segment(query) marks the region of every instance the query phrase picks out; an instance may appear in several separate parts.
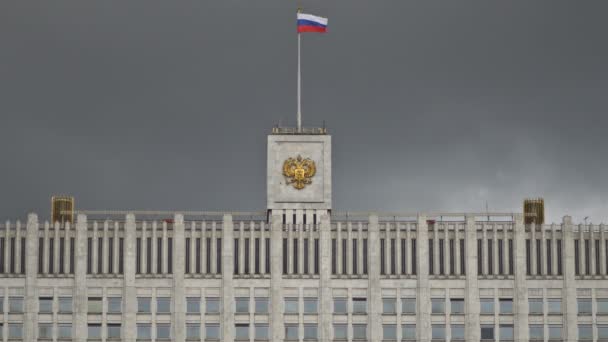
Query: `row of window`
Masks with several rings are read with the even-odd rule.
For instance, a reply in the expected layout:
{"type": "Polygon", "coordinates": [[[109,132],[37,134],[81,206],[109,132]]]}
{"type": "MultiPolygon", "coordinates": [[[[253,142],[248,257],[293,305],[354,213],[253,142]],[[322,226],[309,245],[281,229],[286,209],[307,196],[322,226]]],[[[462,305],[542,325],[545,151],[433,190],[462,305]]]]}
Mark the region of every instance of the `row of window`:
{"type": "MultiPolygon", "coordinates": [[[[407,239],[400,239],[400,242],[394,239],[380,239],[380,274],[382,275],[411,274],[416,275],[416,239],[410,239],[410,247],[407,246],[407,239]],[[397,270],[397,262],[396,243],[400,243],[400,261],[401,269],[397,270]],[[387,249],[390,245],[390,254],[389,252],[390,262],[386,261],[387,249]],[[410,272],[407,271],[407,266],[409,262],[411,266],[410,272]],[[388,247],[386,243],[390,244],[388,247]]],[[[365,256],[367,260],[367,250],[365,250],[365,256]]],[[[367,242],[365,239],[365,245],[367,248],[367,242]]]]}
{"type": "Polygon", "coordinates": [[[75,238],[60,238],[56,239],[52,237],[48,238],[48,244],[45,245],[45,239],[41,237],[38,243],[38,274],[48,273],[51,274],[57,273],[62,274],[74,274],[75,243],[75,238]],[[55,260],[55,250],[57,247],[55,243],[58,239],[58,260],[55,260]],[[67,268],[65,263],[66,253],[66,248],[68,252],[68,263],[67,268]],[[47,267],[45,271],[44,258],[46,254],[47,267]],[[55,261],[58,261],[58,269],[55,269],[55,261]]]}
{"type": "MultiPolygon", "coordinates": [[[[163,247],[163,240],[162,236],[157,238],[155,250],[156,252],[156,263],[154,266],[152,261],[153,251],[153,239],[149,237],[144,239],[140,238],[136,238],[136,273],[139,274],[145,273],[146,274],[160,274],[165,273],[172,274],[173,260],[173,242],[171,237],[167,238],[167,245],[165,250],[163,247]],[[146,265],[145,263],[146,268],[144,271],[142,263],[143,258],[142,251],[142,245],[145,241],[146,256],[145,254],[146,265]],[[166,259],[167,269],[163,269],[165,252],[166,254],[166,259]]],[[[218,241],[218,249],[221,254],[221,243],[219,238],[218,241]]],[[[98,268],[101,264],[98,258],[98,268]]],[[[89,237],[89,246],[91,242],[89,237]]]]}
{"type": "Polygon", "coordinates": [[[5,273],[17,274],[15,273],[25,274],[26,258],[26,238],[21,238],[20,254],[18,257],[16,254],[16,248],[17,240],[14,236],[10,238],[0,237],[0,274],[5,273]],[[16,266],[17,257],[21,258],[20,259],[20,267],[18,270],[16,266]],[[7,256],[9,263],[8,269],[5,269],[6,260],[5,259],[7,256]],[[8,257],[6,252],[8,248],[8,257]]]}
{"type": "Polygon", "coordinates": [[[435,269],[435,264],[434,239],[429,239],[429,275],[454,275],[458,274],[462,275],[466,275],[465,268],[466,261],[465,254],[465,240],[460,238],[458,242],[454,239],[449,239],[448,250],[449,263],[445,266],[445,254],[444,239],[438,239],[438,259],[439,269],[435,269]],[[457,272],[456,267],[455,243],[459,243],[460,272],[457,272]]]}
{"type": "MultiPolygon", "coordinates": [[[[536,275],[542,275],[543,255],[541,246],[542,242],[541,238],[536,240],[526,239],[526,275],[532,275],[532,244],[535,243],[535,261],[536,275]]],[[[546,256],[544,259],[546,266],[546,274],[553,274],[553,265],[552,248],[553,244],[551,239],[545,239],[545,248],[546,256]]],[[[557,274],[562,276],[562,244],[561,239],[556,239],[556,259],[557,274]]]]}
{"type": "MultiPolygon", "coordinates": [[[[212,257],[212,245],[213,243],[212,238],[202,238],[186,238],[185,251],[185,272],[188,274],[192,273],[195,274],[214,274],[212,273],[221,274],[221,238],[217,238],[215,242],[216,251],[215,259],[216,265],[216,271],[212,269],[213,262],[212,257]],[[191,255],[192,248],[194,248],[195,253],[193,261],[191,255]],[[202,258],[203,254],[205,258],[205,263],[203,264],[202,258]],[[190,246],[194,241],[194,247],[190,246]]],[[[149,254],[147,264],[151,263],[151,251],[149,254]]],[[[270,266],[267,266],[266,270],[270,270],[270,266]]],[[[259,253],[257,259],[259,262],[259,253]]],[[[269,250],[267,244],[267,252],[269,250]]],[[[140,260],[136,263],[140,264],[140,260]]],[[[267,260],[269,263],[269,256],[267,260]]],[[[138,271],[138,273],[144,273],[139,271],[138,271]]],[[[145,273],[151,273],[151,269],[150,272],[145,273]]]]}
{"type": "MultiPolygon", "coordinates": [[[[234,274],[261,274],[261,244],[262,242],[259,237],[254,239],[254,244],[253,248],[254,260],[253,269],[250,269],[250,239],[248,238],[243,239],[243,264],[240,266],[240,254],[239,243],[240,239],[236,238],[234,240],[234,274]]],[[[265,252],[263,257],[264,261],[265,274],[270,274],[270,239],[265,237],[264,242],[265,252]]],[[[308,238],[304,240],[305,247],[305,269],[308,269],[307,251],[308,253],[308,238]]]]}
{"type": "MultiPolygon", "coordinates": [[[[580,239],[574,239],[575,261],[575,275],[589,275],[594,274],[599,275],[604,273],[608,274],[608,252],[605,256],[605,270],[601,270],[601,264],[600,260],[601,256],[601,251],[600,246],[601,240],[596,239],[592,240],[588,239],[584,239],[582,244],[580,239]],[[591,261],[592,246],[594,250],[593,258],[594,258],[595,269],[592,269],[591,261]],[[581,260],[583,258],[584,264],[581,269],[581,260]],[[582,253],[580,252],[582,247],[582,253]]],[[[608,240],[605,240],[605,249],[608,250],[608,240]]]]}
{"type": "MultiPolygon", "coordinates": [[[[282,242],[283,260],[282,258],[283,274],[319,274],[319,238],[312,239],[304,238],[302,242],[302,254],[303,252],[302,261],[302,269],[299,269],[299,245],[300,239],[296,238],[291,239],[284,238],[282,242]],[[289,261],[289,251],[290,247],[292,256],[291,265],[289,261]],[[310,253],[314,253],[312,265],[310,263],[310,253]]],[[[269,258],[267,258],[267,270],[269,270],[270,264],[269,258]]],[[[267,248],[265,253],[269,253],[269,249],[267,248]]]]}

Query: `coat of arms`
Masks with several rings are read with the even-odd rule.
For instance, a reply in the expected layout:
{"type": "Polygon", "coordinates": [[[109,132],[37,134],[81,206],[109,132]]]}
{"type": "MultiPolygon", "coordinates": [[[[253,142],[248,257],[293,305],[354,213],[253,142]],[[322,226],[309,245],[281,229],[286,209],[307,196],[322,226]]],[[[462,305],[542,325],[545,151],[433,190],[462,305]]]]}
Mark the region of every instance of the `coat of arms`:
{"type": "Polygon", "coordinates": [[[312,183],[311,178],[315,175],[316,169],[315,162],[308,158],[304,159],[299,155],[295,158],[289,158],[284,162],[283,167],[283,174],[286,179],[288,185],[292,184],[295,189],[299,190],[303,189],[307,185],[312,183]]]}

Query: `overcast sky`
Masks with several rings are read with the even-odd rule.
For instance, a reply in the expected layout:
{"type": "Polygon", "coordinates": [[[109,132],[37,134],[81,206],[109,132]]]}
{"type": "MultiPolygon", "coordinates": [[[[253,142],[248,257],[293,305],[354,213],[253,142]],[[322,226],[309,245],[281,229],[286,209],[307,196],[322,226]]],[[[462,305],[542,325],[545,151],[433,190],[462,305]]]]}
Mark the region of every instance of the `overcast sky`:
{"type": "MultiPolygon", "coordinates": [[[[307,0],[300,3],[309,12],[329,17],[329,34],[309,34],[303,37],[303,125],[320,126],[325,121],[333,137],[333,201],[335,210],[426,211],[484,211],[486,200],[491,211],[521,211],[523,197],[544,196],[549,222],[560,222],[563,215],[571,214],[577,222],[587,215],[592,223],[608,222],[608,1],[431,1],[307,0]]],[[[265,210],[266,136],[274,124],[295,125],[296,67],[295,1],[278,0],[242,1],[226,0],[168,1],[164,0],[120,1],[0,1],[0,220],[23,218],[32,210],[48,218],[51,194],[65,193],[75,195],[78,209],[237,210],[265,210]]]]}

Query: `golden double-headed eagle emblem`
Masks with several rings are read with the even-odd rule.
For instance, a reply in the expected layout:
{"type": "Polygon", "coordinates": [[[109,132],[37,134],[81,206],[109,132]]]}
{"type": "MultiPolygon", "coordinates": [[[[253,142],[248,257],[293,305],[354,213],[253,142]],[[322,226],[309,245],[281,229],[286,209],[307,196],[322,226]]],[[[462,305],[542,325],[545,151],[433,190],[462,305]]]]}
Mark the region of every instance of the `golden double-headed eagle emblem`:
{"type": "Polygon", "coordinates": [[[300,190],[304,188],[307,185],[312,183],[312,178],[316,172],[316,166],[314,161],[309,158],[303,158],[299,155],[295,158],[289,158],[284,162],[283,167],[283,175],[286,179],[288,185],[292,184],[295,189],[300,190]]]}

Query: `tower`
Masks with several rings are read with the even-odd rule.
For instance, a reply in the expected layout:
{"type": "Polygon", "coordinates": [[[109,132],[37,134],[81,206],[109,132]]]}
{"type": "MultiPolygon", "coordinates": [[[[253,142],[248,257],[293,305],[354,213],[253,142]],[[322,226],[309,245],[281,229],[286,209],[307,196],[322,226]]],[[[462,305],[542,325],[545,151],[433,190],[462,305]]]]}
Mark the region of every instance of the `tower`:
{"type": "Polygon", "coordinates": [[[332,203],[331,196],[332,192],[331,173],[331,136],[326,133],[326,128],[310,128],[297,130],[292,128],[275,127],[268,137],[267,156],[267,208],[270,215],[282,214],[284,223],[316,223],[318,217],[331,210],[332,203]]]}

